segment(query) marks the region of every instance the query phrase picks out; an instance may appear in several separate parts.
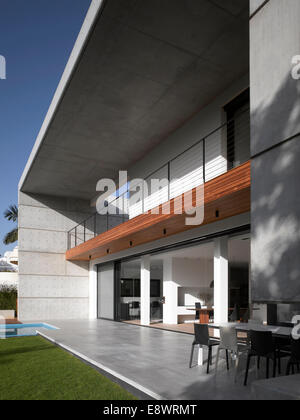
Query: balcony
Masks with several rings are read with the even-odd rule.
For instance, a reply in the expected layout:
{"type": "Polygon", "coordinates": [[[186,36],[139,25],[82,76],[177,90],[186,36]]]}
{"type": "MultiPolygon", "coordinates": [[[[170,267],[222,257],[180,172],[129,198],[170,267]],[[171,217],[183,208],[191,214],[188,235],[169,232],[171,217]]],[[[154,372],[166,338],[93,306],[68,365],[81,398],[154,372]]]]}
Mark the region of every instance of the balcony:
{"type": "Polygon", "coordinates": [[[187,208],[183,209],[182,193],[189,197],[190,208],[197,208],[196,193],[199,186],[203,186],[204,219],[202,225],[208,224],[250,211],[250,150],[249,110],[247,109],[198,141],[182,153],[146,178],[146,182],[149,186],[152,179],[163,179],[167,178],[169,182],[165,187],[153,192],[138,203],[132,204],[129,190],[121,190],[109,199],[109,207],[115,206],[116,214],[101,215],[97,213],[87,219],[68,232],[68,250],[65,258],[70,261],[86,261],[112,254],[195,228],[185,224],[187,208]],[[167,206],[171,209],[168,215],[163,210],[167,206]]]}

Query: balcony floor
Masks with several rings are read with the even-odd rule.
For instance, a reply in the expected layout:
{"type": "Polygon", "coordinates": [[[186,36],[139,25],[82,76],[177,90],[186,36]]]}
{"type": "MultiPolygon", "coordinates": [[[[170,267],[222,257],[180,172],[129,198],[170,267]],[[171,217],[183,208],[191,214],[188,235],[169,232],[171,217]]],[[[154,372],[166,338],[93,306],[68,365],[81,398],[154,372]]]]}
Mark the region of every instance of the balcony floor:
{"type": "MultiPolygon", "coordinates": [[[[181,207],[181,214],[178,214],[178,200],[170,200],[170,214],[162,214],[162,206],[157,209],[159,214],[152,214],[149,212],[136,217],[71,249],[66,252],[66,259],[70,261],[86,261],[95,259],[141,245],[148,243],[183,232],[200,226],[190,226],[186,225],[186,215],[181,207]]],[[[251,182],[250,169],[250,162],[248,162],[204,184],[204,219],[202,225],[205,225],[231,217],[250,211],[250,186],[251,182]]],[[[192,198],[192,202],[194,207],[196,206],[196,189],[189,192],[192,198]]]]}

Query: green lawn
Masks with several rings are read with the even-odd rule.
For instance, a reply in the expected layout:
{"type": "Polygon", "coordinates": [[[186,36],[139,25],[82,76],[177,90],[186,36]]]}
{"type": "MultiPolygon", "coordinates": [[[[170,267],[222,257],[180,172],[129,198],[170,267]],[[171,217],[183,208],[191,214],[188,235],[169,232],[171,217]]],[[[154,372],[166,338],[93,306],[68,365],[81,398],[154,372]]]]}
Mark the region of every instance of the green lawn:
{"type": "Polygon", "coordinates": [[[5,340],[0,340],[0,400],[129,400],[136,399],[132,395],[100,374],[95,370],[71,355],[40,337],[28,337],[24,338],[13,338],[5,340]]]}

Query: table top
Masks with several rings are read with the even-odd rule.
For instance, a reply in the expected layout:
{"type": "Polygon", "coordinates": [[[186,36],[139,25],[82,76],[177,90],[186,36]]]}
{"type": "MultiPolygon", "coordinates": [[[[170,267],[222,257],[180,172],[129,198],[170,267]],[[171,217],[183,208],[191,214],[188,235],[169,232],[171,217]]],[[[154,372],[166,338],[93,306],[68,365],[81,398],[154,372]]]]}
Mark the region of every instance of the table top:
{"type": "MultiPolygon", "coordinates": [[[[203,306],[205,307],[199,308],[192,307],[186,308],[187,310],[199,312],[200,311],[214,311],[215,308],[213,307],[207,307],[203,306]]],[[[236,308],[228,308],[229,311],[232,311],[236,308]]],[[[249,309],[247,308],[240,308],[241,311],[249,309]]]]}
{"type": "Polygon", "coordinates": [[[192,307],[194,308],[186,308],[187,310],[199,312],[204,311],[214,311],[214,307],[206,307],[198,308],[192,307]]]}
{"type": "Polygon", "coordinates": [[[273,335],[283,337],[290,337],[292,332],[292,328],[286,327],[282,327],[266,325],[258,324],[235,323],[234,323],[214,323],[209,325],[210,328],[220,329],[222,327],[235,327],[237,331],[247,332],[251,330],[260,331],[269,331],[273,333],[273,335]]]}

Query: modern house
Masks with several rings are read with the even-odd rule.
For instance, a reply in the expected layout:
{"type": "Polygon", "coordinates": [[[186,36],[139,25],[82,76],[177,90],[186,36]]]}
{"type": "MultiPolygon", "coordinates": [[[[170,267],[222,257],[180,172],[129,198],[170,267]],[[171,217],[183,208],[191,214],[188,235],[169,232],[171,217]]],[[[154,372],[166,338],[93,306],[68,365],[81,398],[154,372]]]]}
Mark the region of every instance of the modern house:
{"type": "Polygon", "coordinates": [[[296,0],[208,0],[93,0],[21,179],[19,189],[19,319],[24,320],[79,319],[98,318],[142,324],[161,323],[169,325],[189,323],[196,318],[195,305],[202,304],[201,323],[213,318],[217,322],[227,321],[234,307],[240,307],[241,316],[266,318],[268,304],[273,304],[280,321],[288,321],[300,307],[300,202],[298,184],[300,173],[300,81],[293,77],[293,57],[300,54],[300,2],[296,0]],[[117,192],[108,192],[101,208],[99,182],[108,178],[116,183],[117,192]],[[150,188],[154,179],[164,180],[158,189],[150,188]],[[202,216],[191,224],[185,219],[194,217],[192,210],[202,216]],[[119,181],[120,171],[128,173],[128,181],[119,181]],[[143,200],[134,201],[133,184],[143,200]],[[182,211],[184,204],[189,216],[182,211]]]}

